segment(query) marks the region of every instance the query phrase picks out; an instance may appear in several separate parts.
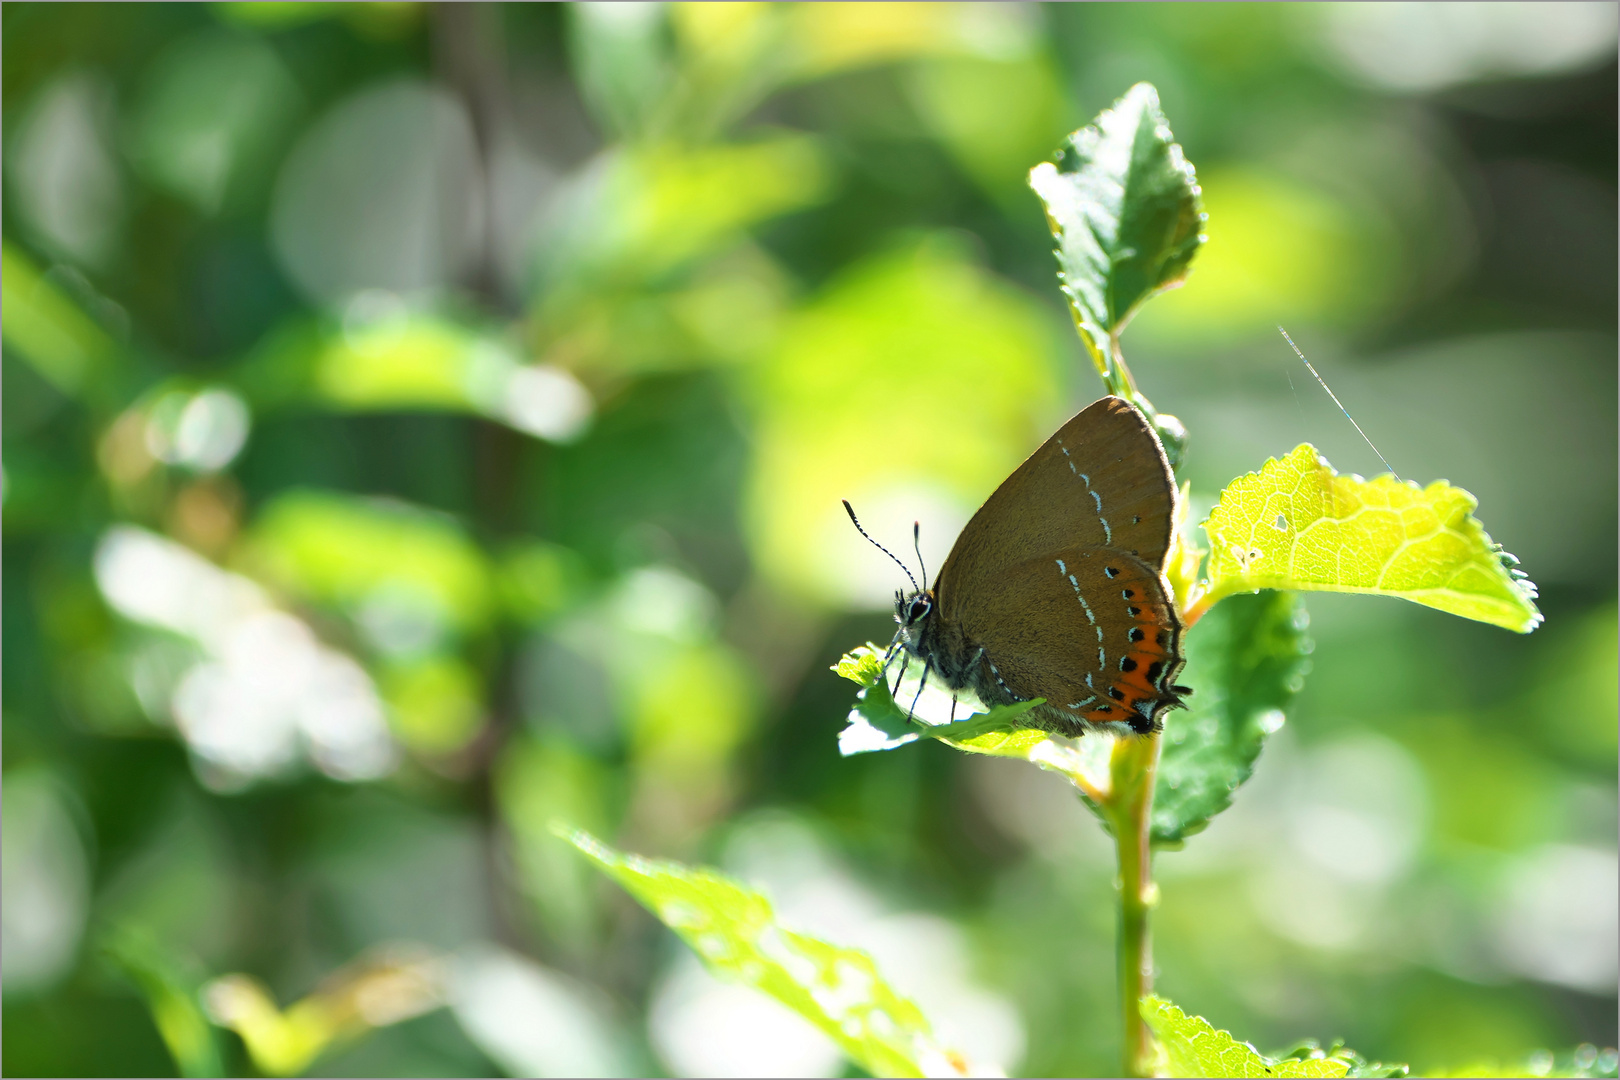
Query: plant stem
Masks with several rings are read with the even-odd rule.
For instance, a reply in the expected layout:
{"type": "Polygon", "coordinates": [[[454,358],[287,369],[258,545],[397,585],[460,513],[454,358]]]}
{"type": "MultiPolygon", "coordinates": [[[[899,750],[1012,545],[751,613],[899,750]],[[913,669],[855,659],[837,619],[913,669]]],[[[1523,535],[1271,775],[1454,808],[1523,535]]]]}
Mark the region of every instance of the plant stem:
{"type": "Polygon", "coordinates": [[[1149,916],[1157,901],[1157,889],[1152,879],[1151,814],[1155,777],[1162,741],[1158,735],[1118,740],[1111,759],[1112,787],[1108,811],[1117,848],[1119,871],[1119,909],[1118,958],[1123,1030],[1123,1076],[1143,1077],[1152,1075],[1156,1051],[1138,1004],[1152,989],[1152,961],[1149,916]]]}

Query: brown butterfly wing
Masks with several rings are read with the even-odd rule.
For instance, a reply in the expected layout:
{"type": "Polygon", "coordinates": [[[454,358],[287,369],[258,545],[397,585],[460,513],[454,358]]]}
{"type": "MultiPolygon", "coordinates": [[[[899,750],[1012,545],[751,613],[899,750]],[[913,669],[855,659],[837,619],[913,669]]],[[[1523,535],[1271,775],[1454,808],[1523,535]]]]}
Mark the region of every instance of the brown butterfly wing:
{"type": "Polygon", "coordinates": [[[1111,548],[1070,546],[1001,570],[993,588],[980,588],[959,596],[955,614],[966,640],[984,649],[984,670],[976,674],[991,699],[1007,695],[1018,700],[1042,697],[1048,702],[1031,717],[1041,726],[1068,734],[1080,734],[1087,724],[1125,724],[1139,733],[1158,729],[1160,712],[1180,702],[1173,686],[1183,662],[1180,648],[1181,626],[1159,570],[1134,557],[1111,548]]]}
{"type": "Polygon", "coordinates": [[[1038,556],[1076,546],[1113,548],[1133,554],[1151,567],[1162,567],[1170,541],[1175,488],[1170,468],[1159,440],[1144,416],[1120,397],[1104,397],[1069,420],[1000,485],[964,528],[939,574],[937,593],[942,611],[949,619],[956,594],[994,588],[998,571],[1038,556]]]}

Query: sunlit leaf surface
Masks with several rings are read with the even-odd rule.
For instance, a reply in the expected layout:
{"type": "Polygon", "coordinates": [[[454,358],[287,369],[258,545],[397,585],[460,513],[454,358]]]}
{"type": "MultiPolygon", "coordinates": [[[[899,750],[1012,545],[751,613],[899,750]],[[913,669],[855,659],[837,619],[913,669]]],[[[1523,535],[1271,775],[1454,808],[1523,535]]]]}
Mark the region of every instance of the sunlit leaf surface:
{"type": "Polygon", "coordinates": [[[1352,1062],[1339,1057],[1320,1057],[1277,1061],[1264,1057],[1250,1044],[1238,1041],[1228,1032],[1217,1029],[1201,1017],[1188,1015],[1171,1003],[1155,996],[1142,999],[1141,1011],[1163,1050],[1167,1070],[1163,1075],[1178,1077],[1342,1077],[1347,1075],[1352,1062]]]}
{"type": "Polygon", "coordinates": [[[1201,195],[1193,169],[1175,142],[1153,86],[1140,82],[1091,125],[1074,133],[1055,164],[1041,163],[1030,172],[1030,184],[1045,204],[1050,227],[1059,244],[1060,276],[1078,322],[1095,350],[1104,350],[1111,335],[1119,333],[1146,297],[1180,282],[1204,237],[1201,195]]]}
{"type": "Polygon", "coordinates": [[[846,756],[857,753],[893,749],[925,737],[941,739],[968,751],[1006,756],[1027,757],[1029,748],[1048,738],[1046,732],[1022,727],[1016,719],[1045,699],[998,707],[982,712],[971,712],[964,719],[951,723],[931,723],[900,708],[882,677],[882,651],[870,644],[844,656],[834,670],[840,675],[864,686],[848,718],[849,725],[840,735],[840,751],[846,756]]]}
{"type": "Polygon", "coordinates": [[[415,947],[383,947],[332,974],[313,992],[282,1010],[259,980],[237,973],[213,980],[202,991],[203,1002],[215,1024],[234,1030],[241,1037],[250,1058],[263,1075],[284,1076],[299,1074],[320,1056],[373,1030],[416,1017],[444,1004],[442,959],[415,947]]]}
{"type": "Polygon", "coordinates": [[[251,534],[259,568],[287,589],[339,607],[358,609],[389,589],[398,591],[403,604],[419,607],[423,618],[461,628],[481,625],[494,603],[489,562],[452,519],[396,503],[359,499],[337,493],[303,490],[284,493],[263,510],[251,534]]]}
{"type": "Polygon", "coordinates": [[[1518,632],[1529,632],[1543,620],[1533,601],[1534,587],[1511,569],[1512,557],[1501,553],[1472,514],[1477,501],[1467,492],[1440,480],[1423,489],[1385,475],[1371,480],[1337,474],[1312,446],[1305,444],[1228,485],[1204,526],[1211,542],[1209,577],[1213,596],[1259,588],[1317,590],[1390,595],[1518,632]]]}
{"type": "Polygon", "coordinates": [[[835,1041],[852,1060],[875,1076],[958,1075],[964,1070],[958,1056],[941,1050],[935,1043],[927,1020],[912,1002],[896,993],[883,979],[867,953],[831,944],[779,926],[768,898],[714,871],[619,853],[581,830],[559,832],[688,943],[713,972],[763,990],[813,1023],[835,1041]]]}
{"type": "Polygon", "coordinates": [[[943,717],[913,718],[898,707],[882,677],[882,650],[870,643],[845,655],[832,670],[864,686],[838,740],[842,755],[894,749],[925,737],[935,738],[962,751],[1025,760],[1068,777],[1095,811],[1096,799],[1109,788],[1109,755],[1113,740],[1102,736],[1073,740],[1056,737],[1045,731],[1023,726],[1018,717],[1043,699],[976,713],[953,723],[942,722],[943,717]]]}
{"type": "Polygon", "coordinates": [[[94,380],[106,378],[114,346],[107,334],[49,279],[20,247],[7,243],[0,251],[0,280],[3,284],[4,340],[62,392],[72,394],[84,389],[95,390],[94,380]]]}
{"type": "Polygon", "coordinates": [[[1304,606],[1288,593],[1266,592],[1257,595],[1233,597],[1216,607],[1189,632],[1187,643],[1188,664],[1180,679],[1195,690],[1187,699],[1188,711],[1172,713],[1167,719],[1154,796],[1152,829],[1155,842],[1177,842],[1205,827],[1210,819],[1230,805],[1237,788],[1249,779],[1266,737],[1284,723],[1283,708],[1300,686],[1310,649],[1304,606]]]}

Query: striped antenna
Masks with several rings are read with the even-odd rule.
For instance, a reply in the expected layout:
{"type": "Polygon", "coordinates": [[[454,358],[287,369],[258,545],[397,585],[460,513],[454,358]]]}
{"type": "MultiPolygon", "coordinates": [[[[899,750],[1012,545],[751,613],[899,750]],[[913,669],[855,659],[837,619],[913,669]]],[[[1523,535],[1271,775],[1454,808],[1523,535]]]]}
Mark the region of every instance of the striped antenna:
{"type": "Polygon", "coordinates": [[[1277,329],[1319,384],[1366,442],[1397,481],[1401,480],[1397,472],[1384,457],[1361,428],[1285,330],[1279,325],[1277,329]]]}
{"type": "Polygon", "coordinates": [[[870,536],[860,524],[848,500],[841,500],[844,507],[850,519],[862,536],[897,563],[907,575],[915,591],[919,591],[916,580],[903,562],[886,548],[870,536]]]}

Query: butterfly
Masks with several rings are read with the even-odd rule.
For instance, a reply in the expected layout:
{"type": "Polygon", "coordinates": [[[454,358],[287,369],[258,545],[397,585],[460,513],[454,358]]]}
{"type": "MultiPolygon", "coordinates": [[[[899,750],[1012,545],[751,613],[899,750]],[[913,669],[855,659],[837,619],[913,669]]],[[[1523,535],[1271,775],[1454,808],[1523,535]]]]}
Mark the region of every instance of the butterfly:
{"type": "Polygon", "coordinates": [[[1180,706],[1188,689],[1174,683],[1183,666],[1182,627],[1164,571],[1172,537],[1177,488],[1161,442],[1146,416],[1122,398],[1105,396],[1069,420],[999,486],[965,526],[933,583],[896,593],[896,634],[888,656],[900,650],[924,663],[923,686],[932,672],[952,691],[970,690],[989,707],[1045,698],[1022,718],[1030,726],[1073,737],[1094,729],[1141,736],[1162,730],[1164,712],[1180,706]]]}

